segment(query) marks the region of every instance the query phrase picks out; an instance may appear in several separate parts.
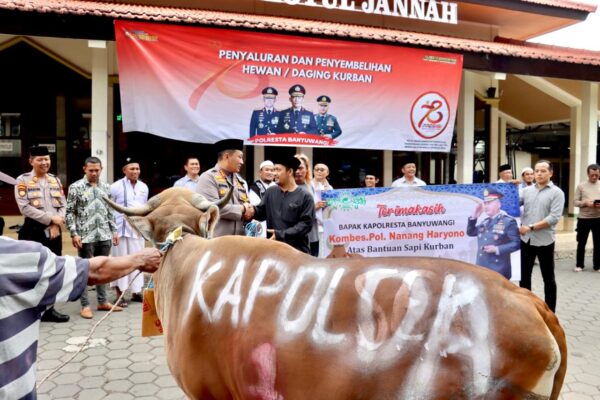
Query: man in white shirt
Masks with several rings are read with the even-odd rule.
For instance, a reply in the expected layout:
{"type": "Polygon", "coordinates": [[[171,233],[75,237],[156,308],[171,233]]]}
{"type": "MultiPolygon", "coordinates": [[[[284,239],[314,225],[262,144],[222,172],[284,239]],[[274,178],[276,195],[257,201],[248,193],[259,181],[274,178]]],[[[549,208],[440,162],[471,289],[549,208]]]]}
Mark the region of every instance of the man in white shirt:
{"type": "Polygon", "coordinates": [[[186,175],[175,182],[173,186],[176,187],[186,187],[192,191],[196,192],[200,170],[200,163],[198,158],[192,157],[188,157],[184,165],[184,168],[186,172],[186,175]]]}
{"type": "Polygon", "coordinates": [[[259,179],[252,183],[249,187],[249,199],[251,204],[255,206],[259,204],[264,194],[268,188],[277,184],[273,181],[274,177],[274,164],[269,160],[265,160],[260,164],[259,169],[259,179]]]}
{"type": "Polygon", "coordinates": [[[403,175],[402,177],[394,181],[391,186],[393,187],[414,186],[426,186],[425,182],[417,177],[416,176],[417,169],[415,161],[409,159],[403,162],[401,172],[402,170],[403,175]]]}
{"type": "MultiPolygon", "coordinates": [[[[111,185],[111,197],[117,203],[126,207],[138,207],[144,205],[148,200],[149,191],[148,186],[139,179],[140,171],[140,166],[137,160],[132,157],[126,157],[123,162],[122,170],[125,176],[111,185]]],[[[119,244],[113,247],[112,252],[113,256],[124,256],[142,250],[145,243],[144,239],[126,220],[122,214],[115,212],[115,217],[119,239],[119,244]]],[[[122,292],[126,290],[132,280],[130,289],[132,294],[131,300],[142,302],[143,274],[138,274],[133,272],[111,283],[111,287],[116,287],[117,298],[121,296],[122,292]]],[[[127,307],[126,301],[121,301],[118,305],[123,307],[127,307]]]]}

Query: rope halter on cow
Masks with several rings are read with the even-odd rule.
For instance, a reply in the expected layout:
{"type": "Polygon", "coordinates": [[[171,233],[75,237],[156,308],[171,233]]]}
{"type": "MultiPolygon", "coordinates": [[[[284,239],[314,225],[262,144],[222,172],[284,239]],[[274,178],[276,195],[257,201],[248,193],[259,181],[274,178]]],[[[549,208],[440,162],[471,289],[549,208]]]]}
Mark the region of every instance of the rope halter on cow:
{"type": "Polygon", "coordinates": [[[173,246],[176,241],[183,239],[183,229],[181,225],[172,231],[168,234],[166,240],[163,242],[157,242],[156,245],[161,252],[165,253],[173,246]]]}

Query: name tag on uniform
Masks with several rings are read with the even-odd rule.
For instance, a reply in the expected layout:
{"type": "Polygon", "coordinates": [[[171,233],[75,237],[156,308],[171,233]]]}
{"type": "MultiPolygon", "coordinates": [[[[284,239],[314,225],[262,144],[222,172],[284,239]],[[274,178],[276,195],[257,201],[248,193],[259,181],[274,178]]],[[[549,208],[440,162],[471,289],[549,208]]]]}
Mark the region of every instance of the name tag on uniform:
{"type": "Polygon", "coordinates": [[[302,124],[307,125],[310,123],[310,116],[308,115],[303,115],[301,119],[302,123],[302,124]]]}

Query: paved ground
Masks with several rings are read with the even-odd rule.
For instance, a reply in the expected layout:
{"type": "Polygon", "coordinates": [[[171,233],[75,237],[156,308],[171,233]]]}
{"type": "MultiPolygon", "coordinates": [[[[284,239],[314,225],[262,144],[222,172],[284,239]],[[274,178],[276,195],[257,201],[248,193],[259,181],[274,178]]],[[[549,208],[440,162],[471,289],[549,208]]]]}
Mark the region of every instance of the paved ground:
{"type": "MultiPolygon", "coordinates": [[[[185,398],[171,376],[165,361],[162,337],[140,338],[141,308],[140,303],[131,303],[126,311],[111,315],[97,330],[94,338],[99,340],[98,346],[86,350],[54,376],[38,388],[39,399],[80,399],[84,400],[107,399],[177,399],[185,398]]],[[[567,221],[566,228],[557,235],[557,265],[558,299],[557,314],[567,334],[569,351],[567,378],[561,394],[563,400],[600,400],[600,273],[591,271],[591,257],[586,258],[587,268],[581,273],[573,273],[575,244],[571,221],[567,221]]],[[[80,338],[87,336],[94,322],[100,319],[103,314],[96,312],[92,321],[79,318],[79,303],[72,303],[58,309],[71,315],[71,321],[63,324],[42,323],[39,347],[38,379],[42,379],[51,370],[72,355],[71,351],[80,338]]],[[[533,282],[535,294],[542,295],[543,291],[539,269],[535,267],[533,282]]],[[[65,239],[65,253],[72,254],[70,243],[65,239]]],[[[90,292],[90,299],[95,306],[95,292],[90,292]]]]}

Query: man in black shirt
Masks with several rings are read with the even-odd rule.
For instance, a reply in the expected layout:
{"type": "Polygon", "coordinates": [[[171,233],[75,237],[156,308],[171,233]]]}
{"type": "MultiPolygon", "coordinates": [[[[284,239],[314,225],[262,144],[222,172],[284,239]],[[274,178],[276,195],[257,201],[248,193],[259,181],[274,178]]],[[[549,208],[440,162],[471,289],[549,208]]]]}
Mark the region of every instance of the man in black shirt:
{"type": "Polygon", "coordinates": [[[307,191],[299,189],[295,181],[294,174],[301,162],[293,156],[284,156],[274,160],[274,173],[277,178],[277,185],[267,189],[260,204],[256,206],[254,218],[260,221],[267,220],[267,238],[282,241],[303,252],[310,254],[308,236],[315,218],[314,201],[311,195],[307,191]]]}

